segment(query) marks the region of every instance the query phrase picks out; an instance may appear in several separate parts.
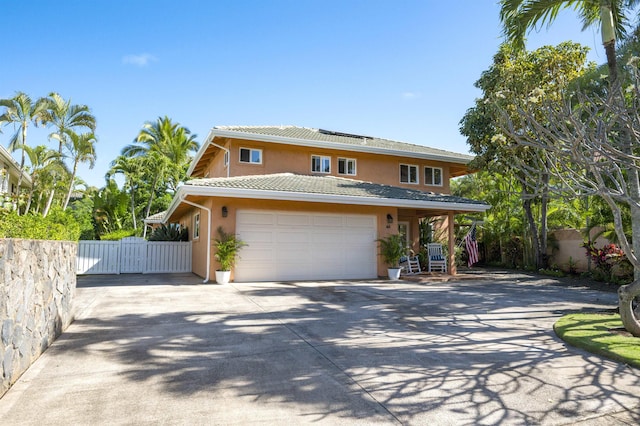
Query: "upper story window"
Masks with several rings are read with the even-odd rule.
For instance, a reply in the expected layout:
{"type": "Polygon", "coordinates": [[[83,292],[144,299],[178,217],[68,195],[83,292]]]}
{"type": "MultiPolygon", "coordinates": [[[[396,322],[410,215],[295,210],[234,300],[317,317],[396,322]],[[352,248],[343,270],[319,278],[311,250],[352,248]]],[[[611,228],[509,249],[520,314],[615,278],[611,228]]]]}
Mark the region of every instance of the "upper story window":
{"type": "Polygon", "coordinates": [[[443,185],[443,172],[442,168],[430,167],[425,167],[425,179],[424,181],[426,185],[441,186],[443,185]]]}
{"type": "MultiPolygon", "coordinates": [[[[229,152],[227,149],[224,153],[224,165],[225,167],[229,165],[229,152]]],[[[241,152],[241,156],[242,158],[242,154],[241,152]]]]}
{"type": "Polygon", "coordinates": [[[260,149],[240,148],[240,162],[245,163],[258,164],[262,164],[262,150],[260,149]]]}
{"type": "Polygon", "coordinates": [[[338,174],[347,175],[356,175],[356,160],[347,158],[338,158],[338,174]]]}
{"type": "Polygon", "coordinates": [[[403,183],[418,184],[418,166],[414,165],[400,164],[400,182],[403,183]]]}
{"type": "Polygon", "coordinates": [[[331,157],[327,156],[312,155],[311,159],[312,167],[311,166],[312,172],[321,173],[331,173],[331,157]]]}
{"type": "Polygon", "coordinates": [[[200,214],[199,212],[194,215],[193,222],[193,238],[194,240],[199,239],[200,229],[200,214]]]}

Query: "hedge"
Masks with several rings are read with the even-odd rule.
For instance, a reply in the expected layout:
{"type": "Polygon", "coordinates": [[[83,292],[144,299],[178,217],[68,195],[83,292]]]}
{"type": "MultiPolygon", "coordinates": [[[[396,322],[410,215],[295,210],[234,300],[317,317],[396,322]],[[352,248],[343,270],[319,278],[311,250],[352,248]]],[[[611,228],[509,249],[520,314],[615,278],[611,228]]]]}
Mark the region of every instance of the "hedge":
{"type": "Polygon", "coordinates": [[[49,214],[45,217],[39,214],[30,213],[20,217],[15,211],[9,211],[0,209],[0,238],[14,238],[25,239],[48,240],[78,241],[80,234],[80,226],[71,214],[65,212],[58,208],[51,210],[49,214]]]}

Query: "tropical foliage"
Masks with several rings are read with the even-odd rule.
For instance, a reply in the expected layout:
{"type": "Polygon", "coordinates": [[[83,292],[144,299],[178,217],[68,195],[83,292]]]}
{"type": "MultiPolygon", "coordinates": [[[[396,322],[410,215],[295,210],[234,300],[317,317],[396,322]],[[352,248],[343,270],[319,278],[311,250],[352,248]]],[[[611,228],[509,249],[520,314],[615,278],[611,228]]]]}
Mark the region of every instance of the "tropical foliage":
{"type": "Polygon", "coordinates": [[[20,151],[20,169],[31,177],[32,186],[22,185],[23,174],[18,185],[22,190],[18,195],[2,194],[4,206],[9,206],[15,216],[36,214],[46,217],[59,209],[67,211],[80,228],[80,239],[98,239],[121,235],[142,235],[141,221],[151,213],[166,209],[179,185],[186,179],[186,171],[193,155],[199,146],[191,132],[185,127],[165,116],[144,124],[132,144],[124,148],[121,155],[113,160],[102,188],[89,188],[78,175],[79,164],[87,164],[91,169],[97,160],[96,149],[97,142],[96,120],[88,106],[74,103],[55,92],[35,100],[23,92],[18,92],[12,98],[0,100],[0,126],[9,125],[16,130],[9,135],[7,146],[11,151],[20,151]],[[33,146],[28,143],[28,131],[31,126],[45,127],[51,130],[49,134],[50,147],[44,144],[33,146]],[[115,180],[119,175],[125,180],[121,189],[115,180]]]}
{"type": "Polygon", "coordinates": [[[149,241],[188,241],[188,229],[185,227],[181,227],[177,224],[173,224],[165,225],[164,224],[154,229],[149,238],[149,241]]]}
{"type": "Polygon", "coordinates": [[[214,242],[214,246],[216,250],[214,256],[220,265],[220,271],[231,271],[237,260],[240,249],[248,245],[234,235],[235,234],[226,233],[221,226],[217,228],[217,237],[214,242]]]}
{"type": "Polygon", "coordinates": [[[29,213],[25,215],[18,215],[17,211],[12,211],[0,209],[0,238],[15,238],[34,239],[53,240],[78,241],[80,234],[80,227],[75,219],[73,215],[58,208],[54,208],[49,215],[45,217],[37,213],[29,213]]]}

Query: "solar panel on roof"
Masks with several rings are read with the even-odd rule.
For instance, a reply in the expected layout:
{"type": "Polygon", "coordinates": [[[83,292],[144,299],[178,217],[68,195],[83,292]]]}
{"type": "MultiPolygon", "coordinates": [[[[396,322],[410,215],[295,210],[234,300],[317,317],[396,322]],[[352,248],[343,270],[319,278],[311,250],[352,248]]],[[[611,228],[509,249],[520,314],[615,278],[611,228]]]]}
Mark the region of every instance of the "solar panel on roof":
{"type": "Polygon", "coordinates": [[[373,139],[373,137],[361,135],[346,133],[333,131],[322,129],[318,129],[318,132],[322,134],[336,136],[355,138],[362,139],[373,139]]]}

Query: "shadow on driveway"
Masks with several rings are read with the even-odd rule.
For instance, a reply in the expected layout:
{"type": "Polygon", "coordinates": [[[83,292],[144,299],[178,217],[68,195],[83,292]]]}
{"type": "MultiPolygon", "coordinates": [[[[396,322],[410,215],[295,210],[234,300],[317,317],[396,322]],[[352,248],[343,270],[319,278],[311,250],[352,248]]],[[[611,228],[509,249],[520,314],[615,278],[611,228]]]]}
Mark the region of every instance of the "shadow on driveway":
{"type": "MultiPolygon", "coordinates": [[[[0,402],[0,418],[4,424],[113,423],[307,423],[506,424],[564,424],[637,407],[640,371],[566,347],[552,333],[552,323],[566,311],[582,309],[602,310],[614,304],[616,295],[554,286],[536,277],[508,276],[498,280],[423,284],[380,282],[262,283],[221,286],[195,284],[192,276],[141,285],[79,282],[78,295],[87,304],[81,316],[0,402]]],[[[640,415],[631,413],[632,418],[640,423],[640,415]]]]}

